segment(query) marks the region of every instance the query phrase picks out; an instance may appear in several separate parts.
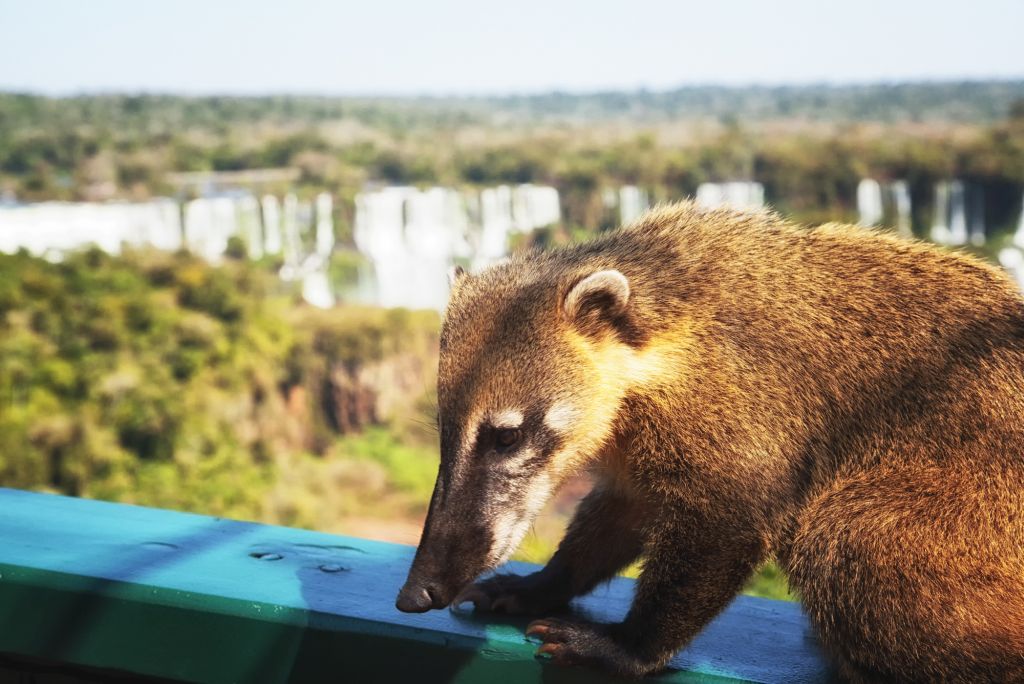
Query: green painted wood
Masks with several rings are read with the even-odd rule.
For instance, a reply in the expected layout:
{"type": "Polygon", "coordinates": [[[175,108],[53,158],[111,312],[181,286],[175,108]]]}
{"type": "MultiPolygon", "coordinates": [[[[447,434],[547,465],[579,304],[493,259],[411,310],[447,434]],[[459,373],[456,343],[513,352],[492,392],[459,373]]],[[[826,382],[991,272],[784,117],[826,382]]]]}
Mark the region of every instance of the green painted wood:
{"type": "MultiPolygon", "coordinates": [[[[411,547],[319,533],[125,505],[0,489],[0,653],[83,667],[100,668],[191,682],[362,682],[385,681],[522,682],[598,682],[611,680],[590,670],[560,668],[534,659],[535,646],[523,637],[524,621],[436,611],[421,615],[400,614],[392,605],[413,556],[411,547]]],[[[652,682],[823,682],[832,677],[798,604],[740,597],[652,682]]],[[[627,610],[634,583],[618,578],[577,604],[580,613],[601,621],[619,620],[627,610]]]]}

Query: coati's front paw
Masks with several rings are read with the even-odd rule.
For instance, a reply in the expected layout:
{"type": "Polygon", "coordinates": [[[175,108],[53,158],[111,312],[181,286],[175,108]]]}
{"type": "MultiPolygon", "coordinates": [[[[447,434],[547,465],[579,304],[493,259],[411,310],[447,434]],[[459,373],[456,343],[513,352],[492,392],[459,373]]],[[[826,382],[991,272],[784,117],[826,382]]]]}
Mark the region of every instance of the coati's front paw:
{"type": "Polygon", "coordinates": [[[526,629],[526,634],[540,639],[542,643],[537,651],[538,656],[548,656],[553,663],[560,665],[584,665],[595,666],[628,677],[639,677],[661,669],[664,665],[659,662],[648,662],[631,653],[616,640],[613,630],[617,626],[561,620],[548,618],[531,622],[526,629]]]}
{"type": "Polygon", "coordinates": [[[500,612],[511,614],[540,614],[567,607],[569,598],[562,593],[557,591],[538,572],[530,575],[522,576],[507,574],[499,574],[471,585],[464,589],[453,602],[454,607],[471,602],[478,611],[500,612]]]}

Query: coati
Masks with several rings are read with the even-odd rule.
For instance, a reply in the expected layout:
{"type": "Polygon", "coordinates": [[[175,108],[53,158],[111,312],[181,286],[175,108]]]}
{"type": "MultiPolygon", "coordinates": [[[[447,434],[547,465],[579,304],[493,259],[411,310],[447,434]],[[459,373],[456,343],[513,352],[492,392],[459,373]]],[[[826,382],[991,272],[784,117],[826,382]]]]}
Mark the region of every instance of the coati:
{"type": "Polygon", "coordinates": [[[543,614],[558,609],[642,556],[643,566],[632,607],[621,624],[604,625],[540,618],[527,628],[555,662],[597,665],[632,677],[658,670],[731,600],[761,561],[777,558],[843,675],[852,681],[1024,681],[1024,301],[1007,276],[975,259],[866,229],[832,224],[808,230],[768,212],[742,213],[681,203],[656,209],[625,228],[575,246],[516,256],[477,275],[457,274],[441,333],[438,392],[441,463],[420,545],[396,606],[403,611],[424,611],[470,600],[481,610],[543,614]],[[479,574],[507,561],[543,504],[567,477],[588,467],[596,471],[599,483],[583,501],[548,566],[529,576],[499,575],[470,585],[479,574]]]}

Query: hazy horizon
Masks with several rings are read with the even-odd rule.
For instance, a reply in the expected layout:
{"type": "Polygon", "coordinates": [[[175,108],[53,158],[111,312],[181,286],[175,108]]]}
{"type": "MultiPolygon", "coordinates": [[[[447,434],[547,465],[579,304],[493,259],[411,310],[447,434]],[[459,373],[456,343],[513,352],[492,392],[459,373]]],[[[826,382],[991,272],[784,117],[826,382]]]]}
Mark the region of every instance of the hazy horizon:
{"type": "Polygon", "coordinates": [[[1024,62],[1019,45],[1019,29],[1024,23],[1024,4],[1013,0],[976,0],[968,12],[919,0],[895,4],[872,0],[841,6],[798,0],[767,4],[745,0],[724,4],[638,1],[627,6],[572,1],[553,4],[533,0],[483,9],[468,0],[441,0],[430,4],[386,2],[348,6],[305,0],[284,4],[263,0],[209,4],[194,0],[165,4],[104,0],[88,3],[59,0],[18,3],[0,0],[0,90],[56,96],[138,93],[195,96],[303,95],[333,97],[482,97],[674,90],[689,87],[847,86],[917,82],[1012,81],[1024,79],[1024,62]]]}
{"type": "Polygon", "coordinates": [[[356,92],[338,93],[307,91],[200,92],[135,89],[101,89],[57,92],[0,86],[0,93],[29,95],[61,99],[78,97],[139,96],[195,98],[219,97],[240,98],[297,98],[411,100],[455,99],[476,100],[549,96],[553,95],[586,96],[614,93],[667,93],[692,89],[761,90],[826,88],[841,89],[848,88],[952,84],[965,83],[996,83],[1017,84],[1024,83],[1024,75],[1001,77],[941,77],[933,78],[829,82],[825,81],[792,83],[722,83],[718,82],[688,83],[653,88],[643,87],[616,87],[575,90],[559,89],[474,93],[445,92],[427,93],[388,93],[356,92]]]}

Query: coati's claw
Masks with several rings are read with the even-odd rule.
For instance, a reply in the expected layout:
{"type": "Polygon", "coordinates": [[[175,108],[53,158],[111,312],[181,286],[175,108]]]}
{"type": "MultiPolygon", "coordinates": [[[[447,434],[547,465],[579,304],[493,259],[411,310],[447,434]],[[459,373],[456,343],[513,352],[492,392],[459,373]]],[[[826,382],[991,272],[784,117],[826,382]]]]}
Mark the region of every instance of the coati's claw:
{"type": "Polygon", "coordinates": [[[612,626],[546,618],[531,622],[526,629],[526,636],[539,638],[541,643],[536,652],[536,656],[558,665],[585,665],[596,666],[625,676],[636,677],[659,669],[659,664],[645,662],[629,652],[616,640],[611,632],[612,626]]]}
{"type": "Polygon", "coordinates": [[[556,664],[563,665],[579,664],[589,662],[598,663],[601,659],[601,653],[595,647],[597,642],[606,638],[590,625],[552,619],[532,621],[526,628],[526,635],[538,637],[543,641],[535,653],[539,656],[546,657],[556,664]]]}
{"type": "Polygon", "coordinates": [[[452,602],[451,606],[453,610],[459,610],[461,606],[467,603],[472,603],[475,610],[485,611],[491,609],[491,597],[477,584],[471,584],[462,590],[452,602]]]}
{"type": "Polygon", "coordinates": [[[501,573],[466,587],[453,602],[454,607],[471,601],[477,611],[513,614],[535,614],[553,611],[565,606],[568,602],[566,598],[550,590],[545,583],[534,575],[522,576],[501,573]]]}
{"type": "Polygon", "coordinates": [[[538,636],[544,639],[551,633],[553,620],[539,620],[529,623],[525,632],[527,636],[538,636]]]}

